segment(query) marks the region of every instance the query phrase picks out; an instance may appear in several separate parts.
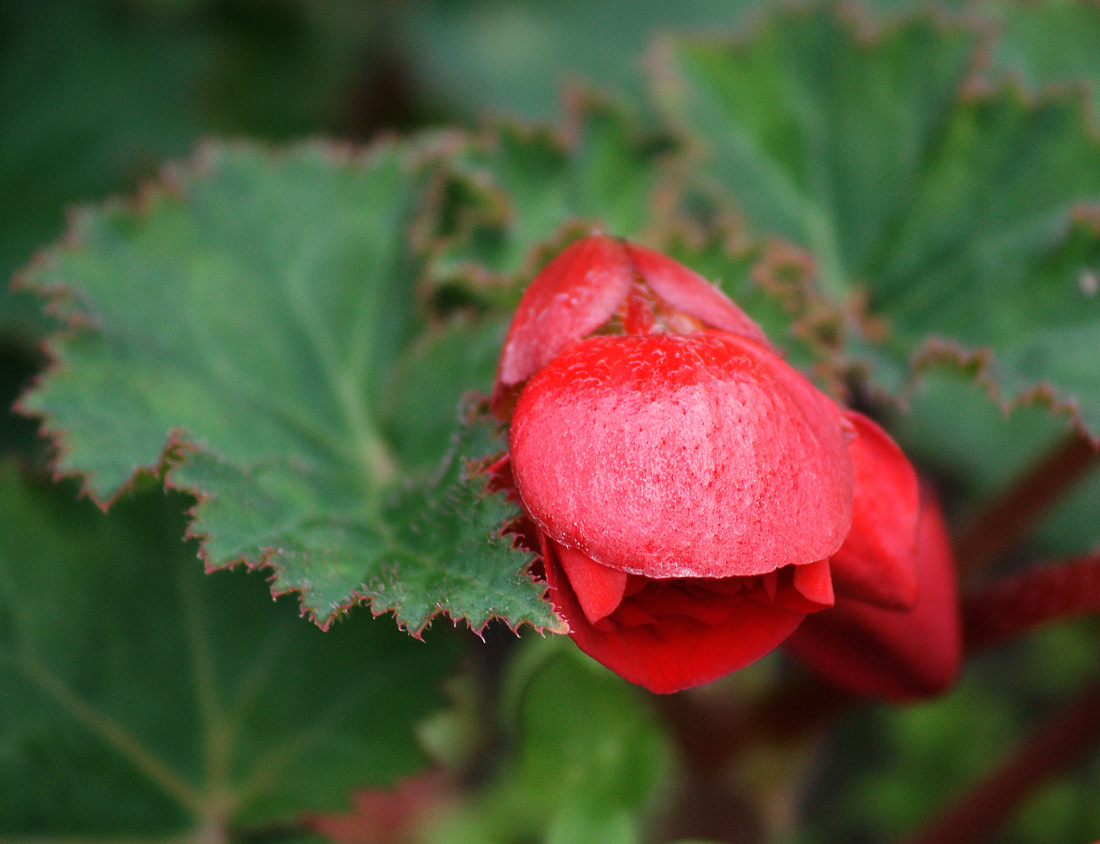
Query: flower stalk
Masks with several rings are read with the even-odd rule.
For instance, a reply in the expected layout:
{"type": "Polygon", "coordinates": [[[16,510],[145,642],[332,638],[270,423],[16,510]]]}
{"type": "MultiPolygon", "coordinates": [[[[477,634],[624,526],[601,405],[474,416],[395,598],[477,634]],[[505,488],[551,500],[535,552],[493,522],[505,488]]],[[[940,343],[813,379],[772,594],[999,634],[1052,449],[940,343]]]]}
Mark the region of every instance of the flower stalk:
{"type": "Polygon", "coordinates": [[[1047,622],[1100,613],[1100,553],[1031,568],[966,595],[963,601],[964,639],[966,651],[970,651],[998,644],[1047,622]]]}
{"type": "Polygon", "coordinates": [[[957,561],[960,574],[971,577],[982,572],[1029,530],[1043,514],[1092,469],[1100,465],[1100,445],[1076,430],[1024,474],[977,517],[960,539],[957,546],[957,561]]]}
{"type": "Polygon", "coordinates": [[[1100,737],[1100,677],[1085,685],[1077,695],[1054,712],[1010,758],[939,817],[932,825],[908,840],[905,844],[970,844],[984,840],[1002,826],[1016,808],[1045,783],[1093,752],[1100,737]]]}

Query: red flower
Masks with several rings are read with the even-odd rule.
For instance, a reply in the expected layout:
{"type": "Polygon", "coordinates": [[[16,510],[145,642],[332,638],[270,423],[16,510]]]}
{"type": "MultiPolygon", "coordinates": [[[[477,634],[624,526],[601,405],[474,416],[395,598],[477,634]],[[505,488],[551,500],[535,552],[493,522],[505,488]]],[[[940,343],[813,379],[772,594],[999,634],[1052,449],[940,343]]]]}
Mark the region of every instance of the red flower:
{"type": "Polygon", "coordinates": [[[510,423],[509,444],[513,483],[541,552],[552,599],[580,648],[627,679],[662,693],[713,680],[768,653],[787,638],[807,615],[832,606],[834,582],[849,598],[891,608],[912,606],[916,598],[915,542],[918,502],[915,474],[897,446],[867,418],[841,409],[774,353],[759,327],[713,286],[680,264],[651,250],[601,235],[578,240],[544,268],[521,300],[502,352],[492,399],[493,412],[510,423]]]}

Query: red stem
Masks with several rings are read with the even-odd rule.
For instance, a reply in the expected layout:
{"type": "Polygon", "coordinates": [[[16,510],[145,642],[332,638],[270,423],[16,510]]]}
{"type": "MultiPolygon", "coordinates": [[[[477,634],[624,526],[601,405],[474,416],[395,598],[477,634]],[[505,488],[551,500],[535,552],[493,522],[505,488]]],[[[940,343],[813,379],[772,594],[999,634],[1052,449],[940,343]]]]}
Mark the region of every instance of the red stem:
{"type": "Polygon", "coordinates": [[[996,644],[1049,621],[1100,613],[1100,553],[1029,569],[970,594],[963,600],[964,638],[968,651],[996,644]]]}
{"type": "Polygon", "coordinates": [[[988,837],[998,829],[1017,806],[1046,781],[1085,757],[1100,739],[1100,679],[1086,685],[1075,697],[1063,705],[999,768],[981,782],[929,827],[909,840],[906,844],[972,844],[988,837]]]}
{"type": "Polygon", "coordinates": [[[960,573],[972,574],[984,568],[1029,530],[1038,518],[1075,483],[1100,462],[1100,447],[1082,433],[1075,432],[1027,472],[976,519],[957,544],[957,559],[960,573]]]}

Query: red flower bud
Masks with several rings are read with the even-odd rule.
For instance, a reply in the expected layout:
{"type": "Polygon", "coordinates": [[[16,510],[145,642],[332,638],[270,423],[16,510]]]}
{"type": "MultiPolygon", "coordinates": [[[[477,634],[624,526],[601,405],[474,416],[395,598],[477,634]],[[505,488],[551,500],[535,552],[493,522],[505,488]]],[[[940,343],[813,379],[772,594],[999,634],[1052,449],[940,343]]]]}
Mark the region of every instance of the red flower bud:
{"type": "Polygon", "coordinates": [[[916,599],[915,544],[917,501],[916,475],[898,447],[870,419],[842,410],[772,351],[759,327],[720,292],[684,266],[651,250],[602,236],[580,239],[547,265],[523,296],[502,351],[492,398],[494,413],[510,422],[509,447],[514,486],[539,546],[552,599],[581,649],[626,678],[654,691],[669,692],[715,679],[768,653],[786,639],[807,615],[832,606],[834,580],[850,597],[884,607],[911,607],[916,599]]]}
{"type": "Polygon", "coordinates": [[[962,655],[962,639],[955,567],[949,537],[938,503],[929,495],[921,501],[915,567],[920,590],[915,605],[909,609],[888,609],[840,596],[832,610],[807,620],[787,642],[789,649],[804,663],[836,685],[856,693],[900,701],[937,694],[947,689],[958,676],[962,655]]]}
{"type": "Polygon", "coordinates": [[[915,560],[920,497],[918,480],[914,469],[902,451],[878,425],[863,415],[853,411],[846,411],[844,415],[857,435],[849,444],[855,475],[852,528],[840,549],[831,559],[831,566],[838,589],[845,596],[888,608],[901,609],[911,608],[917,600],[918,588],[915,560]]]}
{"type": "Polygon", "coordinates": [[[591,236],[577,241],[546,265],[525,293],[515,313],[499,359],[491,404],[497,416],[507,420],[514,397],[508,395],[575,341],[591,334],[617,316],[626,322],[648,303],[631,309],[627,300],[645,295],[637,282],[644,277],[646,288],[659,298],[657,317],[677,317],[684,325],[694,321],[768,345],[762,331],[752,320],[702,277],[680,264],[649,249],[602,236],[591,236]]]}

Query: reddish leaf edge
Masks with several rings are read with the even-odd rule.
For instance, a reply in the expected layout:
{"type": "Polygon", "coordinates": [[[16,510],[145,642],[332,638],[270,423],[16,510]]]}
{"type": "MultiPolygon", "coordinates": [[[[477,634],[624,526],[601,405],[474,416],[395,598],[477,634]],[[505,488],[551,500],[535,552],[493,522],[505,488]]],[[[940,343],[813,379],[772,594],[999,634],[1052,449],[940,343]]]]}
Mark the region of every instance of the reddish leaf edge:
{"type": "MultiPolygon", "coordinates": [[[[272,597],[276,599],[285,595],[298,595],[300,617],[307,618],[325,632],[336,622],[357,606],[365,606],[375,619],[392,612],[397,626],[419,641],[423,641],[423,633],[440,615],[449,618],[456,627],[463,621],[475,635],[483,639],[486,626],[495,621],[503,622],[517,637],[525,625],[540,635],[566,633],[569,629],[553,610],[547,595],[549,587],[533,576],[532,567],[538,557],[522,547],[508,529],[513,519],[505,519],[495,535],[509,540],[511,549],[527,554],[528,560],[517,571],[517,576],[527,578],[534,584],[543,586],[539,596],[553,617],[559,620],[558,626],[540,626],[528,620],[510,622],[501,615],[491,615],[477,625],[466,616],[453,614],[438,602],[434,610],[415,628],[400,618],[400,607],[395,603],[387,604],[368,592],[357,588],[350,591],[344,600],[322,617],[308,603],[308,588],[284,581],[285,568],[278,564],[279,549],[273,545],[263,548],[260,558],[250,558],[244,555],[221,561],[212,560],[204,545],[209,534],[202,529],[198,510],[203,503],[215,499],[216,495],[192,485],[178,484],[173,480],[171,469],[181,461],[175,461],[169,456],[165,463],[167,469],[162,477],[165,489],[186,494],[195,499],[195,503],[184,512],[188,520],[183,539],[199,542],[199,557],[207,574],[243,566],[249,571],[266,571],[272,597]]],[[[453,452],[444,461],[436,476],[443,475],[452,460],[469,461],[462,455],[453,452]]],[[[199,451],[196,447],[181,439],[175,446],[183,460],[188,451],[199,451]]],[[[497,497],[502,503],[506,500],[503,492],[485,494],[497,497]]],[[[166,457],[174,450],[170,443],[165,450],[166,457]]],[[[473,472],[463,467],[468,477],[473,477],[473,472]]]]}
{"type": "Polygon", "coordinates": [[[1015,392],[1008,392],[1000,385],[997,374],[997,356],[990,348],[969,348],[955,339],[935,336],[926,339],[911,360],[908,382],[902,392],[903,398],[911,394],[919,384],[921,376],[937,371],[949,371],[968,376],[1007,417],[1015,409],[1026,407],[1044,409],[1067,420],[1069,426],[1096,447],[1100,447],[1100,430],[1091,431],[1078,400],[1069,392],[1044,379],[1015,392]]]}
{"type": "MultiPolygon", "coordinates": [[[[905,362],[899,362],[901,384],[896,393],[876,381],[872,361],[855,353],[840,363],[839,370],[845,379],[859,385],[874,400],[904,410],[925,375],[946,372],[963,376],[982,390],[1006,417],[1018,408],[1035,407],[1065,418],[1069,429],[1084,438],[1095,448],[1100,448],[1100,424],[1093,431],[1078,401],[1070,392],[1044,379],[1014,391],[1002,388],[997,354],[990,346],[972,346],[955,337],[930,333],[916,347],[905,362]]],[[[894,332],[887,316],[868,311],[867,290],[856,289],[844,306],[844,321],[848,332],[863,338],[869,345],[884,351],[894,332]]],[[[1079,202],[1071,207],[1067,215],[1065,237],[1069,237],[1075,228],[1083,227],[1100,239],[1100,204],[1079,202]]],[[[1086,295],[1096,295],[1094,285],[1100,284],[1100,280],[1090,268],[1083,268],[1078,283],[1086,295]]],[[[1100,134],[1090,128],[1088,133],[1095,143],[1100,144],[1100,134]]],[[[1080,111],[1082,121],[1088,123],[1084,112],[1080,111]]],[[[1018,86],[1021,96],[1028,96],[1018,86]]]]}
{"type": "MultiPolygon", "coordinates": [[[[1100,425],[1092,425],[1072,392],[1044,379],[1013,391],[1002,387],[997,353],[990,346],[972,346],[957,338],[943,335],[930,334],[911,352],[907,361],[902,363],[901,386],[895,394],[875,380],[873,363],[857,353],[840,365],[848,380],[856,382],[876,400],[904,410],[926,375],[947,372],[963,376],[984,392],[1006,417],[1018,408],[1031,407],[1045,410],[1066,420],[1068,429],[1087,440],[1093,448],[1100,448],[1100,425]]],[[[846,306],[846,325],[876,348],[883,349],[893,333],[887,317],[868,312],[865,293],[857,290],[846,306]]],[[[1066,236],[1077,226],[1086,227],[1093,236],[1100,237],[1100,205],[1078,203],[1068,213],[1066,236]]],[[[1079,282],[1086,295],[1097,295],[1084,289],[1100,281],[1089,269],[1083,267],[1079,282]]],[[[1100,134],[1094,139],[1100,143],[1100,134]]]]}

